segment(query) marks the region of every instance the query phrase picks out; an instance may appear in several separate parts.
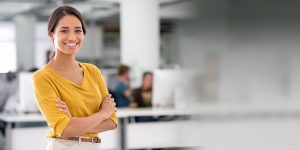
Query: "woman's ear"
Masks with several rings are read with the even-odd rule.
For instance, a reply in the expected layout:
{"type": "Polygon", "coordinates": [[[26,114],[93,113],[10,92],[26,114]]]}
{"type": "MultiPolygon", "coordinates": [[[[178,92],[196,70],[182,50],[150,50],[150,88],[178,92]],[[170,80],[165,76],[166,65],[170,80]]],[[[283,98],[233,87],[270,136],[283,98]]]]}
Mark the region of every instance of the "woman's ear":
{"type": "Polygon", "coordinates": [[[50,32],[48,36],[49,38],[53,43],[54,40],[52,31],[51,34],[50,32]]]}

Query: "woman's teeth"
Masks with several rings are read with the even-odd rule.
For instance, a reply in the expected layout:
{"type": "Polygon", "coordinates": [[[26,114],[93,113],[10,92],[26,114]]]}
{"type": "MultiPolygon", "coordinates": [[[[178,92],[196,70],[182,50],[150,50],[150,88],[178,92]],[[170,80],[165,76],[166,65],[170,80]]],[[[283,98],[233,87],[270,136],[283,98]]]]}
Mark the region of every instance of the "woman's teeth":
{"type": "Polygon", "coordinates": [[[76,43],[68,43],[65,45],[70,46],[76,46],[76,43]]]}

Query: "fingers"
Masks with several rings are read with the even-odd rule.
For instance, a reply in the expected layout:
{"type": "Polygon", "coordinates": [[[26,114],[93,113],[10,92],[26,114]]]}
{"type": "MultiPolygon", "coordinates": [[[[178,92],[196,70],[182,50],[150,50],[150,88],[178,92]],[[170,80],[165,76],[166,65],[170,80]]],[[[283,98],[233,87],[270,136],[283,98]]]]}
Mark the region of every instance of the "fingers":
{"type": "Polygon", "coordinates": [[[65,105],[65,103],[64,102],[59,99],[61,98],[56,98],[55,100],[58,104],[65,105]]]}
{"type": "Polygon", "coordinates": [[[115,99],[113,98],[109,99],[113,102],[115,102],[115,99]]]}
{"type": "Polygon", "coordinates": [[[64,112],[66,114],[70,117],[72,117],[70,112],[66,104],[58,98],[54,100],[57,102],[56,106],[58,107],[60,112],[64,112]]]}
{"type": "Polygon", "coordinates": [[[68,110],[60,108],[59,107],[59,111],[66,113],[68,113],[68,110]]]}
{"type": "Polygon", "coordinates": [[[54,100],[58,103],[55,105],[61,108],[66,109],[67,107],[65,103],[58,98],[54,100]]]}
{"type": "MultiPolygon", "coordinates": [[[[110,102],[111,103],[115,103],[115,99],[113,98],[111,94],[108,94],[105,98],[104,102],[105,100],[106,102],[106,100],[110,102]]],[[[114,105],[115,107],[115,104],[114,105]]]]}
{"type": "Polygon", "coordinates": [[[64,110],[68,110],[68,108],[66,104],[58,98],[56,100],[57,104],[55,105],[60,108],[58,109],[64,110]]]}
{"type": "Polygon", "coordinates": [[[109,94],[105,97],[105,100],[109,100],[113,102],[116,100],[111,96],[113,95],[109,94]]]}
{"type": "Polygon", "coordinates": [[[67,109],[67,106],[64,104],[56,104],[57,107],[58,105],[58,107],[63,109],[67,109]]]}
{"type": "Polygon", "coordinates": [[[100,109],[104,110],[104,112],[108,112],[112,114],[109,115],[111,115],[115,112],[117,111],[115,99],[113,98],[111,94],[108,94],[103,101],[100,107],[100,109]]]}
{"type": "Polygon", "coordinates": [[[111,95],[110,93],[107,97],[113,107],[117,107],[116,106],[115,100],[111,95]]]}
{"type": "Polygon", "coordinates": [[[112,98],[109,99],[111,104],[112,104],[113,107],[116,107],[116,103],[114,98],[110,97],[112,98]]]}
{"type": "Polygon", "coordinates": [[[104,98],[107,99],[108,99],[112,97],[112,96],[113,95],[109,94],[104,98]]]}

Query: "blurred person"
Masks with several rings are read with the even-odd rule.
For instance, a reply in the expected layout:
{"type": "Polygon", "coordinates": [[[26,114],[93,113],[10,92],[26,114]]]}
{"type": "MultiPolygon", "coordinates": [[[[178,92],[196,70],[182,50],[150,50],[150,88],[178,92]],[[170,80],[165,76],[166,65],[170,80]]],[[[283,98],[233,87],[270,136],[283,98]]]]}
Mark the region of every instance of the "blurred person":
{"type": "Polygon", "coordinates": [[[38,106],[50,129],[48,136],[49,140],[45,150],[92,150],[96,150],[100,149],[100,139],[96,134],[117,128],[116,104],[111,96],[108,92],[104,79],[99,69],[95,66],[91,64],[79,62],[75,59],[76,55],[83,43],[86,32],[86,26],[80,12],[74,8],[69,6],[60,6],[53,11],[48,22],[48,35],[55,48],[55,53],[49,62],[45,66],[34,73],[33,78],[36,101],[38,106]]]}
{"type": "Polygon", "coordinates": [[[114,95],[116,100],[117,106],[118,107],[136,107],[136,104],[132,102],[132,94],[133,92],[130,86],[130,78],[129,73],[130,69],[128,66],[124,65],[120,65],[118,68],[118,80],[115,85],[114,88],[114,95]]]}
{"type": "MultiPolygon", "coordinates": [[[[153,74],[150,72],[145,72],[144,74],[143,72],[142,83],[141,87],[134,89],[134,101],[137,105],[138,108],[151,108],[152,106],[152,92],[153,74]]],[[[138,122],[144,122],[155,121],[158,119],[151,116],[144,116],[140,117],[135,117],[135,121],[138,122]]]]}
{"type": "Polygon", "coordinates": [[[153,74],[150,72],[145,72],[144,74],[143,72],[142,83],[141,87],[134,89],[134,100],[136,103],[138,108],[139,107],[152,107],[152,90],[153,74]]]}

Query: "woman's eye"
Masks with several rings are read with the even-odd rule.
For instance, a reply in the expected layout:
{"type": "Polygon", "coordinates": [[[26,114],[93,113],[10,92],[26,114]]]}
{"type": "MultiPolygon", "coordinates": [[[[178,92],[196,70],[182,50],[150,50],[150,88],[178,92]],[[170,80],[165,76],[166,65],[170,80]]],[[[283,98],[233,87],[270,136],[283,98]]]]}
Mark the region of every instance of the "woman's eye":
{"type": "Polygon", "coordinates": [[[67,33],[69,31],[65,30],[61,30],[60,32],[67,33]]]}
{"type": "Polygon", "coordinates": [[[76,33],[81,33],[83,31],[81,30],[75,30],[76,33]]]}

